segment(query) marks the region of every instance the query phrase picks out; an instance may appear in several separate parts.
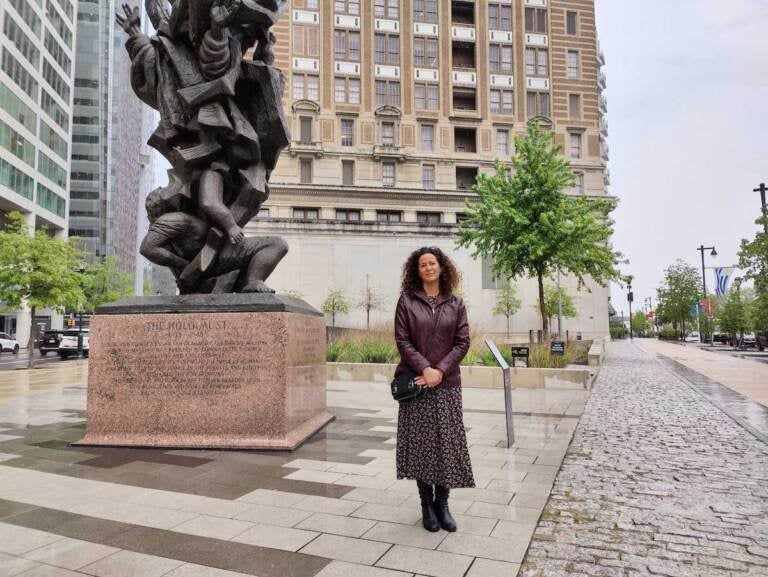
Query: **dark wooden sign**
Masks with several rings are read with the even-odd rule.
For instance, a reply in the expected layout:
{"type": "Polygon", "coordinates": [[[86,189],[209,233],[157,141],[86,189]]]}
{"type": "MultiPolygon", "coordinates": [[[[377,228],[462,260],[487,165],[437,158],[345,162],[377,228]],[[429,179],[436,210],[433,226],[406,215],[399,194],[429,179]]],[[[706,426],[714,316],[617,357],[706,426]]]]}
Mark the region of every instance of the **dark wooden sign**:
{"type": "Polygon", "coordinates": [[[552,341],[550,345],[550,353],[553,355],[557,355],[561,356],[565,354],[565,341],[552,341]]]}

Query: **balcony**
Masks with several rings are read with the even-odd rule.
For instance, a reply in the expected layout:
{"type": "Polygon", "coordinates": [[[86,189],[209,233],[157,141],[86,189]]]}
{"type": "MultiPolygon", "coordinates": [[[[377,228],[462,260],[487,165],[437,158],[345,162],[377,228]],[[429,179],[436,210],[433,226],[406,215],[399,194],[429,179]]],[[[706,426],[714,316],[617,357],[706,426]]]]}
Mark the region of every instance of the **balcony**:
{"type": "Polygon", "coordinates": [[[607,114],[608,110],[607,109],[607,98],[602,93],[599,97],[599,107],[600,111],[604,114],[607,114]]]}
{"type": "Polygon", "coordinates": [[[455,41],[452,42],[452,54],[453,68],[475,70],[476,66],[475,45],[471,43],[455,41]]]}
{"type": "Polygon", "coordinates": [[[324,150],[322,144],[316,141],[305,141],[299,140],[291,143],[289,149],[290,156],[305,155],[312,155],[320,159],[324,154],[324,150]]]}
{"type": "Polygon", "coordinates": [[[471,190],[477,180],[478,172],[478,167],[456,167],[456,186],[457,190],[471,190]]]}
{"type": "Polygon", "coordinates": [[[475,88],[454,86],[452,96],[453,110],[461,112],[477,112],[477,100],[475,88]]]}
{"type": "Polygon", "coordinates": [[[451,30],[451,35],[453,40],[458,41],[469,42],[474,43],[476,40],[476,30],[474,26],[452,25],[451,30]]]}
{"type": "Polygon", "coordinates": [[[477,153],[477,131],[475,128],[455,127],[454,130],[454,137],[455,153],[477,153]]]}
{"type": "Polygon", "coordinates": [[[608,136],[608,123],[605,117],[601,116],[599,121],[599,125],[601,136],[606,137],[608,136]]]}
{"type": "Polygon", "coordinates": [[[374,146],[373,151],[373,160],[395,160],[399,162],[403,162],[406,160],[407,156],[404,150],[402,150],[400,146],[395,144],[381,144],[381,143],[374,146]]]}
{"type": "Polygon", "coordinates": [[[599,80],[598,82],[599,86],[602,90],[606,90],[607,88],[607,79],[605,73],[601,71],[599,74],[599,80]]]}

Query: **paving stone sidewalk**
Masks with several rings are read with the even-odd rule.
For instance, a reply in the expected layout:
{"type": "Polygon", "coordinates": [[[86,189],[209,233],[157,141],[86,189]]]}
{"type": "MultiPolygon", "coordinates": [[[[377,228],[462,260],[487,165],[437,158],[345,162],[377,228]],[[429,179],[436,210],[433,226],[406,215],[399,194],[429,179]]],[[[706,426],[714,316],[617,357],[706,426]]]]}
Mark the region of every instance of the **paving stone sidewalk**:
{"type": "Polygon", "coordinates": [[[768,576],[768,446],[750,434],[676,375],[672,367],[627,341],[609,344],[607,362],[598,378],[597,387],[587,405],[521,569],[522,577],[625,577],[647,575],[678,577],[768,576]]]}

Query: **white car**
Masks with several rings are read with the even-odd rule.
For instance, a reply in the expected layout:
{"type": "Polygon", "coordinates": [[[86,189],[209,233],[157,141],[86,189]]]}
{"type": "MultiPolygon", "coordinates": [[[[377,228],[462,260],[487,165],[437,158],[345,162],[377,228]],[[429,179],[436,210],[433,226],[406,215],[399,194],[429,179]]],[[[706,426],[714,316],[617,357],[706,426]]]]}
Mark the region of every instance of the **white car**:
{"type": "Polygon", "coordinates": [[[699,332],[695,331],[693,331],[687,335],[685,339],[685,342],[700,342],[700,336],[699,332]]]}
{"type": "Polygon", "coordinates": [[[19,352],[20,345],[17,340],[6,333],[0,333],[0,351],[10,351],[15,354],[19,352]]]}
{"type": "MultiPolygon", "coordinates": [[[[78,352],[78,337],[79,331],[76,329],[70,329],[64,331],[59,345],[58,352],[61,359],[65,359],[71,356],[76,356],[78,352]]],[[[82,329],[82,345],[84,357],[87,357],[89,352],[89,329],[82,329]]]]}

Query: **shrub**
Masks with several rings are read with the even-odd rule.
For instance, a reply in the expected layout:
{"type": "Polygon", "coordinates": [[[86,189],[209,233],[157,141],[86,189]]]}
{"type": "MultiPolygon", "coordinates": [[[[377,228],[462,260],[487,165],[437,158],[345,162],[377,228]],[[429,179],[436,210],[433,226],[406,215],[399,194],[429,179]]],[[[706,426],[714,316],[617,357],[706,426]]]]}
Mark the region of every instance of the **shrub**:
{"type": "Polygon", "coordinates": [[[679,340],[679,334],[677,330],[671,327],[665,327],[661,329],[659,334],[659,338],[663,340],[679,340]]]}
{"type": "Polygon", "coordinates": [[[622,339],[627,337],[628,331],[626,327],[622,325],[611,325],[610,328],[610,334],[612,339],[622,339]]]}

